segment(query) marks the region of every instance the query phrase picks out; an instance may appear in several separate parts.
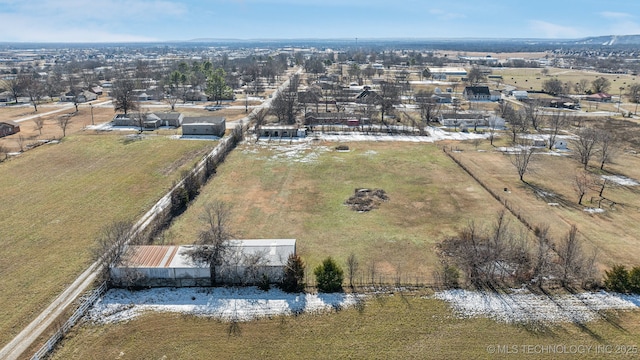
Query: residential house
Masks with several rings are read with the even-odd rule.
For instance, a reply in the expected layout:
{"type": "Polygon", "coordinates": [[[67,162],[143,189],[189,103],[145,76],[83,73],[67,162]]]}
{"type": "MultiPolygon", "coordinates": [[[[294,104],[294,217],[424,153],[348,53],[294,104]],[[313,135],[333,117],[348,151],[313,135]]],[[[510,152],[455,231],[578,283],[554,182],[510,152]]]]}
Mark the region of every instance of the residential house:
{"type": "Polygon", "coordinates": [[[184,117],[183,113],[175,112],[157,112],[153,113],[161,120],[161,126],[180,127],[182,124],[184,117]]]}
{"type": "Polygon", "coordinates": [[[604,102],[610,102],[612,101],[612,97],[610,94],[604,93],[597,93],[588,96],[585,98],[589,101],[604,102]]]}
{"type": "Polygon", "coordinates": [[[14,98],[12,93],[8,91],[6,91],[0,93],[0,102],[6,103],[10,102],[15,101],[15,98],[14,98]]]}
{"type": "Polygon", "coordinates": [[[223,137],[226,129],[226,119],[223,117],[218,117],[203,116],[199,117],[184,117],[182,124],[182,135],[205,135],[223,137]]]}
{"type": "Polygon", "coordinates": [[[2,137],[14,134],[20,132],[20,127],[17,122],[9,121],[0,121],[0,137],[2,137]]]}
{"type": "Polygon", "coordinates": [[[60,97],[60,101],[65,102],[71,102],[84,103],[90,101],[96,100],[98,96],[92,92],[87,90],[83,90],[76,94],[75,92],[71,91],[64,94],[60,97]]]}
{"type": "Polygon", "coordinates": [[[148,113],[142,114],[135,112],[137,113],[119,114],[115,115],[112,121],[112,125],[115,126],[140,127],[141,123],[140,116],[143,115],[142,124],[143,130],[153,130],[163,126],[176,127],[180,127],[184,118],[183,114],[175,112],[157,113],[148,113]]]}
{"type": "Polygon", "coordinates": [[[469,101],[491,101],[491,92],[487,86],[467,86],[463,92],[463,96],[469,101]]]}

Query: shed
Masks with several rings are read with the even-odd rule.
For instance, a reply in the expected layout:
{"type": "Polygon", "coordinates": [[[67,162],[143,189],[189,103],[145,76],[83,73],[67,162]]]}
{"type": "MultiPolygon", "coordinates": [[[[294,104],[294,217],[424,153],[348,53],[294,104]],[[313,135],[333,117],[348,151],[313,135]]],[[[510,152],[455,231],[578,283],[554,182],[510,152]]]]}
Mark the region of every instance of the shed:
{"type": "Polygon", "coordinates": [[[184,117],[182,124],[182,135],[211,135],[220,137],[224,136],[226,128],[226,119],[223,117],[210,117],[205,116],[201,117],[184,117]]]}
{"type": "MultiPolygon", "coordinates": [[[[110,272],[112,281],[115,286],[133,286],[154,287],[173,286],[178,287],[201,286],[209,286],[211,282],[211,273],[208,264],[194,262],[190,254],[197,246],[165,246],[149,245],[147,246],[129,246],[125,252],[124,259],[120,265],[111,267],[110,272]]],[[[296,239],[249,239],[247,240],[230,240],[223,264],[216,268],[216,279],[218,283],[231,284],[255,284],[266,275],[272,283],[281,281],[287,261],[289,256],[296,253],[296,239]]]]}
{"type": "Polygon", "coordinates": [[[302,128],[299,128],[295,125],[266,125],[259,128],[260,134],[261,137],[276,138],[282,138],[305,137],[306,135],[306,129],[302,128]]]}
{"type": "Polygon", "coordinates": [[[517,100],[524,100],[529,98],[528,93],[527,91],[521,91],[515,90],[517,91],[512,91],[512,96],[517,100]]]}
{"type": "Polygon", "coordinates": [[[0,137],[2,137],[14,134],[20,132],[20,127],[17,122],[11,121],[0,121],[0,137]]]}

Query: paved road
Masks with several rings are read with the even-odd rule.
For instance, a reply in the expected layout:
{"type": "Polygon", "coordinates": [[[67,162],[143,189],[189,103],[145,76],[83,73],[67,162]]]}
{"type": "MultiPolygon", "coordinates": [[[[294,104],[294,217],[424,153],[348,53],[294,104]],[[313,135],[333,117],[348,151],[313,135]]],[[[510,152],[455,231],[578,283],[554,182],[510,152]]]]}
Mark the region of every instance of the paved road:
{"type": "MultiPolygon", "coordinates": [[[[87,269],[36,318],[26,327],[10,342],[0,350],[0,359],[12,360],[17,359],[34,343],[55,320],[59,318],[66,309],[83,293],[89,289],[98,275],[101,269],[97,261],[87,269]]],[[[134,226],[135,232],[144,230],[147,225],[151,223],[157,214],[170,205],[170,191],[153,206],[134,226]]],[[[69,109],[69,106],[43,114],[39,114],[23,118],[17,121],[26,121],[38,116],[60,112],[69,109]]],[[[239,120],[231,123],[235,126],[240,126],[249,121],[249,115],[239,120]]],[[[285,88],[290,83],[287,79],[273,94],[274,99],[278,92],[285,88]]],[[[270,106],[272,98],[268,98],[260,107],[266,107],[270,106]]],[[[99,106],[111,102],[110,100],[105,102],[95,104],[92,106],[99,106]]],[[[303,70],[299,68],[294,72],[298,74],[303,70]]],[[[205,166],[202,162],[197,166],[205,166]]],[[[257,107],[252,111],[257,111],[259,107],[257,107]]],[[[181,186],[180,182],[175,186],[181,186]]]]}

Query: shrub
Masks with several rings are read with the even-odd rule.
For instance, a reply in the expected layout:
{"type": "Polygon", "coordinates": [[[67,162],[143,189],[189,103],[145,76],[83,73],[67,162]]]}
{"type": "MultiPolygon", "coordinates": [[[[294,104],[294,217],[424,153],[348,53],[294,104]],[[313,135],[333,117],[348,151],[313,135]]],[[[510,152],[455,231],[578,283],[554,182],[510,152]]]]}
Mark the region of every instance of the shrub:
{"type": "Polygon", "coordinates": [[[291,254],[288,259],[286,267],[284,271],[283,279],[280,287],[283,291],[293,293],[299,292],[303,292],[305,287],[304,279],[304,275],[305,265],[301,258],[297,255],[291,254]]]}
{"type": "Polygon", "coordinates": [[[640,294],[640,266],[636,266],[629,271],[628,280],[628,287],[629,291],[636,294],[640,294]]]}
{"type": "Polygon", "coordinates": [[[258,286],[259,289],[263,291],[269,291],[270,289],[271,283],[270,285],[270,280],[267,274],[262,274],[262,276],[258,282],[257,286],[258,286]]]}
{"type": "Polygon", "coordinates": [[[626,293],[629,289],[629,281],[630,275],[626,268],[622,265],[614,265],[610,271],[605,271],[605,278],[604,283],[607,290],[620,293],[626,293]]]}
{"type": "Polygon", "coordinates": [[[450,265],[444,265],[442,272],[442,278],[443,286],[450,288],[459,288],[459,281],[460,273],[458,269],[454,266],[450,265]]]}
{"type": "Polygon", "coordinates": [[[314,269],[314,274],[316,277],[316,285],[319,292],[329,293],[342,291],[343,271],[341,267],[330,257],[327,257],[319,266],[314,269]]]}

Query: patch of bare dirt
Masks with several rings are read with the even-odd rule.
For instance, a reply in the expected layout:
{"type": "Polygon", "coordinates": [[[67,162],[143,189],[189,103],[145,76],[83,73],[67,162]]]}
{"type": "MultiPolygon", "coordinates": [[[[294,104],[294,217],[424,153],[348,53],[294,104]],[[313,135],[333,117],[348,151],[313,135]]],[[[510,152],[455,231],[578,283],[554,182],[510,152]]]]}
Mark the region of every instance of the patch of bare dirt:
{"type": "Polygon", "coordinates": [[[379,207],[382,202],[387,202],[389,198],[386,193],[383,189],[376,189],[356,188],[354,194],[350,198],[345,201],[345,205],[349,206],[352,210],[360,212],[365,212],[370,211],[379,207]]]}

